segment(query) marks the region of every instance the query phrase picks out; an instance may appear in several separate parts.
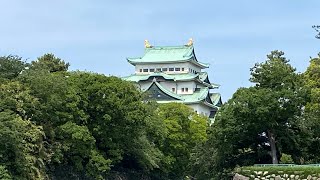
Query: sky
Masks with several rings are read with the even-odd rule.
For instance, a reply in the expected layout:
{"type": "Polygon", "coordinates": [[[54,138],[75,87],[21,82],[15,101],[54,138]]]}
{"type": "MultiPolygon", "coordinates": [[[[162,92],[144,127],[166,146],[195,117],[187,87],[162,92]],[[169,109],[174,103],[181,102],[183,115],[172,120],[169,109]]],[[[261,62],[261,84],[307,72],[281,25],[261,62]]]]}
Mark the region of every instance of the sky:
{"type": "Polygon", "coordinates": [[[199,61],[211,64],[210,68],[205,70],[209,73],[210,81],[221,85],[219,89],[214,92],[221,92],[223,101],[227,101],[238,88],[253,86],[249,81],[250,75],[250,69],[255,63],[266,61],[266,55],[273,50],[282,50],[298,72],[304,72],[309,63],[310,57],[316,57],[320,50],[320,41],[314,37],[316,33],[312,26],[320,23],[320,0],[270,0],[266,1],[248,0],[237,1],[225,0],[200,0],[196,1],[186,0],[163,0],[159,1],[133,0],[128,1],[120,0],[115,1],[107,0],[57,0],[53,1],[45,0],[0,0],[0,56],[11,55],[18,55],[29,62],[46,53],[52,53],[71,64],[70,70],[83,70],[122,77],[134,73],[134,67],[127,62],[126,58],[143,56],[144,49],[144,40],[148,39],[151,44],[156,46],[183,45],[187,43],[189,38],[193,38],[196,56],[199,61]]]}

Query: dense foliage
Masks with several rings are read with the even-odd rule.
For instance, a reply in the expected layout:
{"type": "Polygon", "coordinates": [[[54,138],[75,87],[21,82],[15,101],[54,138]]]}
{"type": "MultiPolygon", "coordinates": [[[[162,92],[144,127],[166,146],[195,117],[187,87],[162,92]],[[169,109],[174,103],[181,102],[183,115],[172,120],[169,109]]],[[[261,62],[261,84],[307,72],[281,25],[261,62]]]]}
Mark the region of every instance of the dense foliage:
{"type": "Polygon", "coordinates": [[[319,96],[317,92],[320,71],[319,58],[315,58],[311,60],[311,64],[306,73],[302,74],[297,73],[281,51],[272,51],[264,62],[255,64],[251,71],[251,76],[250,81],[255,85],[248,88],[240,88],[236,91],[231,99],[222,106],[217,115],[214,123],[210,128],[207,142],[200,146],[194,154],[192,158],[194,166],[192,173],[199,179],[229,179],[233,169],[238,166],[247,166],[255,164],[268,164],[272,163],[277,164],[280,160],[299,164],[314,163],[319,163],[319,114],[317,114],[319,109],[319,96]]]}
{"type": "Polygon", "coordinates": [[[30,63],[17,56],[4,56],[0,58],[0,179],[112,179],[129,177],[135,179],[229,179],[235,167],[248,166],[259,163],[294,163],[298,164],[319,163],[320,133],[320,56],[312,59],[306,72],[299,74],[289,63],[282,51],[272,51],[264,62],[255,64],[251,71],[252,87],[238,89],[230,100],[225,103],[218,112],[213,124],[209,126],[207,118],[197,114],[190,108],[180,103],[158,104],[151,100],[147,101],[144,94],[136,89],[135,85],[112,76],[108,77],[104,75],[78,71],[68,71],[69,64],[52,54],[47,54],[30,63]]]}
{"type": "Polygon", "coordinates": [[[69,64],[51,54],[46,54],[29,64],[16,56],[10,56],[0,57],[0,175],[1,179],[104,179],[120,173],[134,172],[137,177],[166,179],[171,178],[175,179],[184,177],[191,152],[195,145],[206,140],[206,132],[208,125],[208,118],[197,115],[193,110],[182,104],[167,104],[159,106],[153,101],[144,101],[144,96],[132,83],[124,81],[116,77],[109,77],[99,74],[78,71],[72,72],[68,71],[69,64]]]}

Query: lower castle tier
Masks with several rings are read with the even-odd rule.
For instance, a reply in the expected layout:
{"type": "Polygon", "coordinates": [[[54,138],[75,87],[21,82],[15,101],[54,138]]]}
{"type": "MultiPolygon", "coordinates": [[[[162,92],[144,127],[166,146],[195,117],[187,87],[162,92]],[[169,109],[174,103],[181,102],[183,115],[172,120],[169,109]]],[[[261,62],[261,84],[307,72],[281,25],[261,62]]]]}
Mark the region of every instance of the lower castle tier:
{"type": "Polygon", "coordinates": [[[212,119],[220,106],[222,105],[221,96],[219,93],[209,92],[213,89],[217,89],[219,85],[210,82],[207,72],[203,72],[202,69],[209,67],[209,65],[198,61],[195,56],[193,44],[191,39],[187,45],[179,46],[152,46],[145,40],[145,52],[142,57],[134,58],[127,58],[128,62],[135,66],[135,74],[122,78],[125,80],[135,82],[142,91],[147,92],[149,97],[154,99],[159,103],[165,103],[174,102],[183,103],[193,108],[195,112],[206,116],[212,119]]]}

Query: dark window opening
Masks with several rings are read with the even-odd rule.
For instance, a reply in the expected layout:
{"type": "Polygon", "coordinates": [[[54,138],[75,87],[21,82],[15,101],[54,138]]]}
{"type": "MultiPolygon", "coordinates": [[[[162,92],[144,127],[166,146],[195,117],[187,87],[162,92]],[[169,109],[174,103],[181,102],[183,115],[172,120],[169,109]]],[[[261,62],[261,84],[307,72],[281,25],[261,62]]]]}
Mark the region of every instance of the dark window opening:
{"type": "Polygon", "coordinates": [[[169,71],[174,71],[174,68],[169,68],[169,71]]]}
{"type": "Polygon", "coordinates": [[[167,68],[162,68],[162,71],[167,71],[167,68]]]}
{"type": "Polygon", "coordinates": [[[180,68],[175,68],[175,71],[180,71],[180,68]]]}
{"type": "Polygon", "coordinates": [[[151,69],[148,71],[153,72],[155,71],[155,69],[151,69]]]}
{"type": "Polygon", "coordinates": [[[181,68],[181,71],[184,71],[184,68],[181,68]]]}
{"type": "Polygon", "coordinates": [[[210,111],[209,119],[210,118],[214,118],[214,117],[216,113],[216,111],[210,111]]]}
{"type": "Polygon", "coordinates": [[[143,69],[143,72],[148,72],[148,69],[143,69]]]}

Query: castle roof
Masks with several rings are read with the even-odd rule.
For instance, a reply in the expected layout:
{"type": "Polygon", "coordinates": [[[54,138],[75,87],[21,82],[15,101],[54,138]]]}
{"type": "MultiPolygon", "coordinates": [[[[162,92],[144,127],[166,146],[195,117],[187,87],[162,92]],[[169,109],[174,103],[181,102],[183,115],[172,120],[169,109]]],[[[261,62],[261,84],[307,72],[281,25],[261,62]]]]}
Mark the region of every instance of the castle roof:
{"type": "Polygon", "coordinates": [[[171,63],[186,62],[190,62],[197,66],[201,68],[208,68],[210,64],[199,62],[196,57],[195,54],[193,45],[184,45],[182,46],[154,46],[146,47],[145,50],[144,54],[142,57],[132,58],[127,58],[128,62],[132,64],[132,65],[141,64],[146,64],[165,63],[171,63]]]}
{"type": "Polygon", "coordinates": [[[219,104],[219,101],[216,100],[216,98],[220,99],[220,94],[216,93],[215,94],[214,99],[210,98],[213,96],[209,93],[209,88],[205,87],[206,88],[202,88],[196,91],[192,94],[176,94],[168,90],[159,83],[155,81],[150,84],[150,85],[145,91],[147,92],[151,87],[156,88],[166,95],[172,98],[173,99],[168,100],[161,98],[163,97],[156,98],[158,103],[178,102],[182,102],[186,104],[190,104],[199,103],[201,102],[208,106],[212,107],[213,108],[218,108],[219,104]]]}
{"type": "Polygon", "coordinates": [[[210,88],[217,88],[221,85],[210,83],[207,72],[200,72],[196,74],[192,73],[186,73],[172,74],[168,74],[160,72],[154,72],[156,73],[146,74],[134,74],[130,76],[124,77],[123,78],[124,80],[136,82],[143,81],[147,81],[147,80],[151,81],[153,78],[162,77],[166,80],[171,81],[186,81],[195,80],[202,84],[203,84],[210,88]]]}

